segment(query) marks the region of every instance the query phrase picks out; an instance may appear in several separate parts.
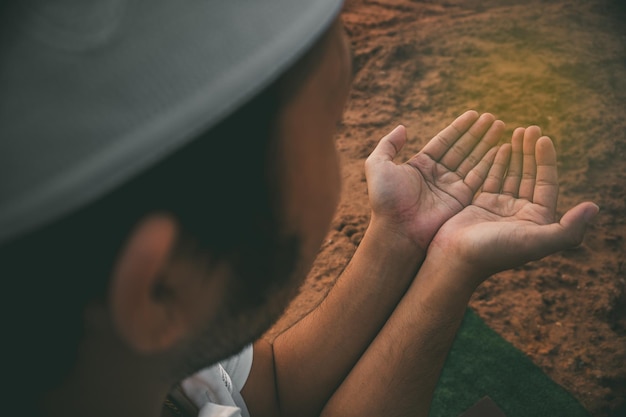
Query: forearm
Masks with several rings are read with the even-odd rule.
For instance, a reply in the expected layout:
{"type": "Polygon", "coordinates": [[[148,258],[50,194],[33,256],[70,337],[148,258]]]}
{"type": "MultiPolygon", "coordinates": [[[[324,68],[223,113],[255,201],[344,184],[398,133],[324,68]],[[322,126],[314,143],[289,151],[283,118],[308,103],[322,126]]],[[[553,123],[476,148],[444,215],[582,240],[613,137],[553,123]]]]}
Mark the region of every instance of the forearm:
{"type": "Polygon", "coordinates": [[[465,278],[447,266],[442,257],[440,262],[431,262],[428,257],[407,292],[381,331],[328,403],[323,412],[322,416],[427,416],[435,387],[444,362],[464,314],[472,291],[460,287],[440,286],[439,282],[465,278]]]}
{"type": "Polygon", "coordinates": [[[424,257],[424,251],[396,237],[390,238],[389,233],[373,221],[353,258],[323,302],[308,315],[277,338],[274,343],[274,354],[278,394],[284,414],[298,416],[317,415],[378,333],[409,286],[424,257]]]}

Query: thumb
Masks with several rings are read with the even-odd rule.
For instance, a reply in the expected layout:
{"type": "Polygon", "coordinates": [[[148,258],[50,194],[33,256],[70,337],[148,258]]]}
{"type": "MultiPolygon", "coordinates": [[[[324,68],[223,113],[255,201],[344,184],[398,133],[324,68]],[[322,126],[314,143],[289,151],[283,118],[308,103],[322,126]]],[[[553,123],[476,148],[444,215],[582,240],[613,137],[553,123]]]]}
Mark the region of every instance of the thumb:
{"type": "Polygon", "coordinates": [[[402,125],[398,125],[397,127],[381,139],[376,147],[368,158],[368,162],[392,161],[404,145],[406,142],[406,128],[402,125]]]}
{"type": "Polygon", "coordinates": [[[566,212],[561,219],[559,223],[554,223],[536,228],[529,234],[525,240],[525,246],[529,251],[529,259],[536,260],[565,249],[576,247],[582,242],[587,226],[599,211],[599,207],[593,203],[589,202],[584,202],[574,207],[566,212]]]}
{"type": "Polygon", "coordinates": [[[562,227],[564,242],[565,244],[569,243],[570,248],[578,245],[582,242],[587,226],[599,212],[599,207],[595,204],[591,202],[583,202],[569,210],[563,215],[560,221],[560,226],[562,227]]]}

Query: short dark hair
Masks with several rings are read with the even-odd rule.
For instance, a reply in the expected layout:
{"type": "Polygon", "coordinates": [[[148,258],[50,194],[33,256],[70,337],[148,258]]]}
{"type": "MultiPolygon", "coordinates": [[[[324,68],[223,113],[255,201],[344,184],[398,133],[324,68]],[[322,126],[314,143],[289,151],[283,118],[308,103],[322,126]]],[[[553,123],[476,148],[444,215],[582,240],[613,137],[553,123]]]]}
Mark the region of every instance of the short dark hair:
{"type": "Polygon", "coordinates": [[[149,213],[160,212],[170,213],[176,218],[182,231],[176,249],[186,253],[210,252],[212,261],[227,260],[236,268],[235,273],[241,279],[250,303],[262,303],[267,284],[258,277],[286,276],[282,270],[294,268],[288,261],[293,258],[294,236],[286,236],[281,226],[280,182],[276,180],[277,148],[275,122],[280,109],[289,102],[290,96],[316,66],[327,39],[326,34],[283,76],[222,122],[161,162],[103,197],[49,225],[0,246],[0,261],[6,298],[3,304],[4,331],[9,340],[5,344],[6,377],[19,388],[35,373],[47,376],[42,387],[51,387],[58,383],[72,367],[84,329],[83,312],[89,300],[104,300],[114,262],[122,245],[140,219],[149,213]]]}

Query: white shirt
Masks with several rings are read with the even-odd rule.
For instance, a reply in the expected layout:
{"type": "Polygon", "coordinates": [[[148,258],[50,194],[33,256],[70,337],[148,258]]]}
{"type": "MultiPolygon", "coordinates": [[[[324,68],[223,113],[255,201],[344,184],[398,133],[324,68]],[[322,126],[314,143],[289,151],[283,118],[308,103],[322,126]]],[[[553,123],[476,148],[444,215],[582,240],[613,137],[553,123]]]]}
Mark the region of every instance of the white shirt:
{"type": "Polygon", "coordinates": [[[199,410],[198,417],[249,417],[248,411],[240,392],[248,377],[252,366],[253,352],[252,345],[248,345],[237,355],[202,370],[186,379],[181,383],[181,387],[187,397],[199,410]]]}

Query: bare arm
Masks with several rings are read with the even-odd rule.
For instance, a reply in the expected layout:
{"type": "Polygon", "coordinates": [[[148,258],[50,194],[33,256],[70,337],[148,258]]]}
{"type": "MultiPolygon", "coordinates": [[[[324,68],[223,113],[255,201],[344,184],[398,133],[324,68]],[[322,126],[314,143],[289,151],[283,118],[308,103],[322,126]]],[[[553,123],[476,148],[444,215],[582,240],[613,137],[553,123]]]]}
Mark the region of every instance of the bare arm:
{"type": "Polygon", "coordinates": [[[242,393],[254,416],[271,415],[315,416],[319,413],[379,332],[408,288],[423,260],[428,244],[440,226],[469,203],[486,176],[495,154],[492,148],[499,139],[505,126],[488,113],[480,116],[474,112],[467,112],[434,138],[423,150],[404,164],[394,164],[393,159],[406,140],[404,128],[399,127],[383,139],[365,163],[372,214],[370,225],[359,247],[346,269],[324,301],[305,318],[276,338],[272,347],[262,339],[255,344],[255,357],[251,374],[242,393]],[[267,398],[273,399],[266,405],[267,398]]]}
{"type": "Polygon", "coordinates": [[[569,210],[558,223],[554,218],[558,191],[556,169],[556,157],[552,143],[537,127],[515,130],[512,144],[500,148],[481,193],[473,203],[443,225],[430,245],[427,257],[415,280],[382,330],[324,409],[323,416],[427,416],[435,387],[443,364],[473,291],[488,275],[581,243],[587,222],[597,213],[598,207],[590,203],[583,203],[569,210]]]}
{"type": "Polygon", "coordinates": [[[429,256],[426,260],[406,294],[384,327],[324,409],[322,416],[427,416],[432,396],[444,362],[465,311],[471,292],[461,289],[452,291],[439,285],[438,282],[464,278],[461,272],[454,269],[447,259],[429,256]]]}

